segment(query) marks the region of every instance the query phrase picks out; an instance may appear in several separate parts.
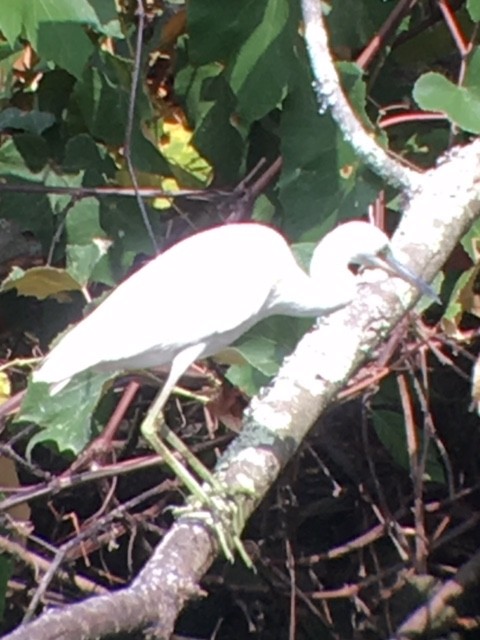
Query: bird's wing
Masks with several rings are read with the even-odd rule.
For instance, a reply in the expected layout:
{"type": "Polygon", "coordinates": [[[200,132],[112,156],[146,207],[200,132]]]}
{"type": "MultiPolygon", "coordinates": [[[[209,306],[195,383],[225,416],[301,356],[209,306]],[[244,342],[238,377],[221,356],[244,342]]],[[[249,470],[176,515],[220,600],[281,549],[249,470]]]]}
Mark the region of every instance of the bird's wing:
{"type": "Polygon", "coordinates": [[[230,343],[268,313],[270,297],[281,272],[293,257],[283,238],[271,228],[253,224],[243,224],[223,227],[198,234],[176,245],[147,264],[123,283],[86,318],[70,331],[50,353],[35,376],[37,380],[55,382],[68,378],[85,369],[109,363],[113,369],[118,361],[122,368],[160,365],[170,362],[176,354],[190,345],[202,342],[206,344],[205,353],[212,353],[230,343]]]}
{"type": "MultiPolygon", "coordinates": [[[[294,259],[283,238],[271,229],[257,225],[251,230],[249,225],[237,225],[240,229],[232,227],[221,228],[224,232],[214,245],[192,242],[202,238],[202,233],[178,245],[147,265],[121,285],[97,310],[95,322],[102,324],[102,332],[107,333],[112,316],[116,318],[115,331],[129,336],[128,341],[124,338],[123,351],[132,355],[150,349],[154,343],[158,351],[164,351],[168,362],[171,358],[171,352],[191,344],[229,333],[246,325],[250,326],[264,316],[283,263],[294,259]]],[[[117,340],[113,336],[107,346],[111,349],[110,358],[118,349],[117,340]]]]}

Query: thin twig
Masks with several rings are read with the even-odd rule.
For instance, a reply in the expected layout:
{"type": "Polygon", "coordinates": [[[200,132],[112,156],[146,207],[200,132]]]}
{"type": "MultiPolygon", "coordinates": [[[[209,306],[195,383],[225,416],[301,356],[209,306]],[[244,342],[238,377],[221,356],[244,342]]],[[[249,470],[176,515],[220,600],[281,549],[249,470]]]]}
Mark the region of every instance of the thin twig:
{"type": "Polygon", "coordinates": [[[398,375],[397,379],[405,421],[405,428],[406,434],[411,477],[414,491],[414,509],[415,529],[416,533],[415,540],[415,568],[417,573],[422,574],[426,572],[426,560],[427,554],[423,502],[423,475],[420,462],[420,454],[415,422],[408,390],[406,379],[404,375],[398,375]]]}
{"type": "Polygon", "coordinates": [[[387,39],[390,37],[404,17],[413,7],[418,0],[400,0],[393,8],[391,12],[376,34],[362,52],[356,59],[356,63],[361,69],[366,69],[375,55],[380,51],[380,49],[385,47],[387,39]]]}
{"type": "Polygon", "coordinates": [[[131,157],[131,145],[136,99],[138,89],[141,64],[141,60],[145,15],[142,0],[137,0],[137,14],[138,18],[137,31],[137,35],[131,89],[129,98],[128,113],[124,146],[124,153],[129,173],[134,189],[136,198],[142,217],[144,224],[152,243],[155,253],[159,253],[159,247],[154,234],[146,209],[145,204],[139,192],[139,186],[131,157]]]}
{"type": "Polygon", "coordinates": [[[437,0],[437,3],[446,24],[453,38],[461,56],[463,58],[467,56],[471,48],[471,43],[469,43],[465,37],[462,29],[454,13],[447,0],[437,0]]]}

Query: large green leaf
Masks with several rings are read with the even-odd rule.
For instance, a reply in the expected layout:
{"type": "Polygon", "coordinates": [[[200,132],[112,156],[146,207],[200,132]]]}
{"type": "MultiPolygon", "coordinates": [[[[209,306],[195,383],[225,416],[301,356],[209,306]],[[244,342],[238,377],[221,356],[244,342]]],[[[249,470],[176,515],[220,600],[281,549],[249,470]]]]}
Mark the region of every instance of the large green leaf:
{"type": "Polygon", "coordinates": [[[430,72],[423,75],[416,81],[413,93],[414,98],[422,109],[437,111],[445,114],[449,120],[466,131],[474,133],[480,133],[480,50],[478,47],[469,60],[463,86],[458,86],[442,75],[436,72],[430,72]]]}
{"type": "Polygon", "coordinates": [[[232,365],[227,374],[228,379],[234,384],[239,387],[248,395],[253,396],[271,378],[276,374],[285,357],[291,353],[300,339],[313,324],[313,319],[276,316],[260,322],[243,336],[236,341],[232,349],[236,351],[244,363],[239,365],[232,365]]]}
{"type": "Polygon", "coordinates": [[[346,47],[350,50],[359,50],[373,38],[377,35],[379,29],[392,11],[392,3],[384,0],[349,0],[342,0],[342,2],[334,2],[329,6],[328,15],[329,37],[334,47],[346,47]]]}
{"type": "Polygon", "coordinates": [[[30,383],[20,412],[15,419],[15,423],[31,421],[43,428],[29,440],[27,452],[29,456],[37,444],[48,442],[56,446],[60,452],[69,451],[76,455],[87,445],[93,435],[92,420],[92,415],[101,397],[104,384],[113,374],[93,374],[88,371],[73,378],[69,384],[57,394],[52,396],[47,385],[43,383],[30,383]]]}
{"type": "Polygon", "coordinates": [[[189,53],[193,65],[200,66],[212,62],[225,62],[236,53],[262,19],[267,5],[268,0],[217,0],[190,0],[187,6],[189,41],[189,53]],[[209,33],[213,37],[207,37],[209,33]]]}
{"type": "Polygon", "coordinates": [[[76,202],[69,210],[66,217],[66,229],[68,241],[67,250],[67,272],[84,287],[92,280],[113,286],[115,284],[112,274],[111,266],[107,253],[111,243],[100,223],[100,204],[97,198],[90,197],[76,202]]]}
{"type": "Polygon", "coordinates": [[[232,90],[237,99],[236,111],[239,117],[249,123],[260,119],[279,105],[287,91],[289,78],[294,68],[294,53],[293,48],[296,41],[296,12],[291,13],[295,6],[288,0],[267,0],[263,19],[255,28],[239,49],[227,73],[232,90]]]}
{"type": "Polygon", "coordinates": [[[0,7],[0,29],[12,47],[18,37],[25,37],[32,45],[40,57],[48,61],[52,61],[76,77],[80,77],[85,66],[94,49],[93,45],[87,35],[84,27],[88,26],[111,37],[122,37],[114,0],[105,0],[101,3],[97,0],[77,0],[73,3],[69,0],[15,0],[15,3],[4,3],[0,7]]]}
{"type": "MultiPolygon", "coordinates": [[[[93,58],[74,88],[73,97],[83,119],[83,123],[94,139],[99,140],[108,145],[119,146],[124,144],[128,120],[128,111],[130,98],[132,65],[131,61],[100,50],[93,58]]],[[[138,171],[170,174],[170,169],[159,151],[144,134],[142,128],[155,116],[144,92],[139,89],[136,104],[136,117],[132,131],[131,150],[132,160],[138,171]]]]}

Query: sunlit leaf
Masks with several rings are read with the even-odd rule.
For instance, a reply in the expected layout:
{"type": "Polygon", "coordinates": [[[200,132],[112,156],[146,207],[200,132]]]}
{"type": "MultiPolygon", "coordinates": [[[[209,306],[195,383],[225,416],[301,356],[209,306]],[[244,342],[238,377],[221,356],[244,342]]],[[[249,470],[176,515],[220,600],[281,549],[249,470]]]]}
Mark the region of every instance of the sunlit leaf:
{"type": "Polygon", "coordinates": [[[55,296],[66,291],[81,290],[81,285],[65,270],[52,267],[34,267],[26,271],[17,267],[14,267],[7,278],[1,284],[1,291],[8,291],[12,289],[16,289],[18,294],[26,296],[33,296],[41,300],[51,296],[55,296]]]}

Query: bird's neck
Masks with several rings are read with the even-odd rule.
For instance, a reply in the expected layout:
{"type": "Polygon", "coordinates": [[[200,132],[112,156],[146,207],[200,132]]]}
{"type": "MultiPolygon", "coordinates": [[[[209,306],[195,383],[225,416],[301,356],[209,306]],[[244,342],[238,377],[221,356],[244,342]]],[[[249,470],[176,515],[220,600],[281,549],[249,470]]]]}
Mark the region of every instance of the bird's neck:
{"type": "Polygon", "coordinates": [[[330,313],[341,308],[350,302],[355,294],[354,280],[352,280],[352,274],[348,271],[343,279],[336,274],[335,281],[329,281],[327,272],[320,283],[302,273],[301,277],[283,280],[277,286],[271,301],[270,314],[277,314],[301,317],[315,317],[330,313]]]}

